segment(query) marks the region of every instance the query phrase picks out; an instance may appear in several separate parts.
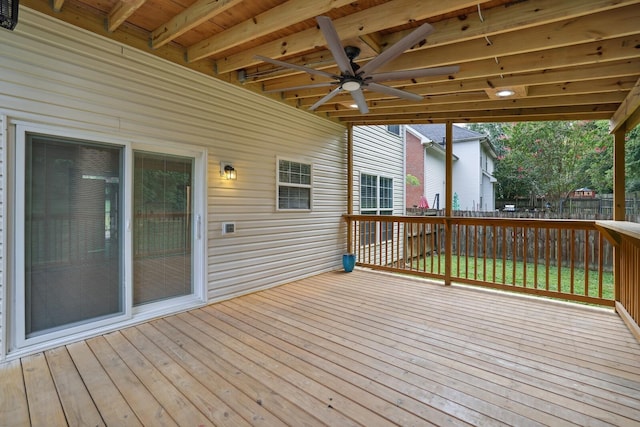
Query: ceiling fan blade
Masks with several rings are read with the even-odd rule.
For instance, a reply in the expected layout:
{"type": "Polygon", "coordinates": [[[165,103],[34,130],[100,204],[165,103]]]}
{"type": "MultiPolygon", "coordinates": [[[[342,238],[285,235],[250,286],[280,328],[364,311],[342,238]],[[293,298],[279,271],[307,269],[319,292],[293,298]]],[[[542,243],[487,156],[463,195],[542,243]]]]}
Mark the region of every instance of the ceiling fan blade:
{"type": "Polygon", "coordinates": [[[339,79],[339,76],[320,70],[318,70],[311,68],[273,59],[259,55],[256,55],[255,58],[262,61],[287,68],[301,71],[330,78],[339,79]]]}
{"type": "Polygon", "coordinates": [[[327,46],[331,52],[341,72],[348,75],[353,76],[354,72],[351,66],[350,61],[346,54],[342,45],[338,34],[330,18],[325,16],[317,16],[316,20],[320,28],[327,43],[327,46]]]}
{"type": "Polygon", "coordinates": [[[369,111],[367,103],[363,93],[361,89],[356,89],[358,90],[352,91],[350,92],[352,97],[356,103],[360,112],[363,114],[367,114],[369,111]]]}
{"type": "Polygon", "coordinates": [[[444,67],[438,67],[418,69],[413,70],[395,71],[370,75],[366,81],[377,82],[408,80],[423,77],[432,76],[454,74],[460,71],[460,66],[446,66],[444,67]]]}
{"type": "Polygon", "coordinates": [[[343,90],[342,89],[339,85],[325,96],[315,103],[310,107],[309,106],[309,110],[314,110],[337,95],[339,93],[343,90]]]}
{"type": "Polygon", "coordinates": [[[405,51],[416,44],[435,29],[429,24],[425,23],[396,43],[388,49],[363,66],[359,71],[364,77],[372,73],[376,69],[400,55],[405,51]]]}
{"type": "Polygon", "coordinates": [[[420,95],[412,93],[402,90],[372,82],[365,85],[370,90],[381,93],[393,96],[410,100],[419,101],[424,98],[420,95]]]}
{"type": "Polygon", "coordinates": [[[337,84],[340,82],[322,82],[313,84],[282,88],[283,89],[278,89],[264,90],[263,93],[271,93],[291,91],[306,89],[310,89],[317,88],[332,86],[337,84]]]}

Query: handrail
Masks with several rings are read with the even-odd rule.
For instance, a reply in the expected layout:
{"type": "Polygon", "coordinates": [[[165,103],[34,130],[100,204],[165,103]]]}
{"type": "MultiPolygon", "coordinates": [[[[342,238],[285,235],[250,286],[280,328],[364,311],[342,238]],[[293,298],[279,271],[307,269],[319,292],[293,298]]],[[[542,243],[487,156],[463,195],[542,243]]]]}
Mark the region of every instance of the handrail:
{"type": "Polygon", "coordinates": [[[618,263],[616,282],[615,309],[635,336],[640,342],[640,224],[623,221],[596,221],[596,225],[615,247],[618,263]]]}
{"type": "Polygon", "coordinates": [[[613,266],[613,248],[596,227],[595,221],[573,220],[546,220],[523,218],[510,219],[461,217],[345,215],[352,238],[350,250],[356,255],[356,265],[377,269],[427,277],[447,282],[446,271],[451,271],[451,280],[455,282],[614,307],[612,264],[613,266]],[[447,234],[451,240],[451,251],[444,251],[447,234]]]}

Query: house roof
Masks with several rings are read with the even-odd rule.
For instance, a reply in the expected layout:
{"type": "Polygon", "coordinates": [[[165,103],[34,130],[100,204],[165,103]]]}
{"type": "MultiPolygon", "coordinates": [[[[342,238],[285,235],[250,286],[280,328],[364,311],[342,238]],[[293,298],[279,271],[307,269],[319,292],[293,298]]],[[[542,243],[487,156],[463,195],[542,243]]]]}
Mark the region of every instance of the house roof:
{"type": "MultiPolygon", "coordinates": [[[[430,141],[443,145],[446,137],[446,124],[427,124],[425,125],[411,125],[410,127],[425,137],[430,141]]],[[[486,138],[485,135],[457,125],[453,125],[453,143],[474,140],[481,140],[486,138]]]]}
{"type": "Polygon", "coordinates": [[[345,90],[315,109],[315,114],[354,125],[462,122],[501,122],[531,120],[611,119],[613,129],[632,129],[640,120],[640,0],[452,0],[437,2],[406,0],[337,0],[333,1],[275,0],[176,1],[170,0],[20,0],[20,6],[35,10],[224,81],[306,110],[334,89],[327,75],[340,75],[315,17],[323,15],[331,18],[342,45],[352,45],[362,50],[356,61],[360,67],[388,49],[420,25],[427,23],[433,26],[433,31],[398,57],[375,70],[381,72],[433,67],[460,66],[459,71],[436,76],[381,82],[391,87],[423,96],[421,100],[408,100],[363,88],[370,113],[364,114],[351,107],[352,98],[345,90]],[[257,55],[323,71],[321,76],[293,70],[261,60],[257,55]],[[505,99],[495,96],[500,88],[513,89],[514,95],[505,99]],[[311,84],[316,87],[299,88],[311,84]]]}

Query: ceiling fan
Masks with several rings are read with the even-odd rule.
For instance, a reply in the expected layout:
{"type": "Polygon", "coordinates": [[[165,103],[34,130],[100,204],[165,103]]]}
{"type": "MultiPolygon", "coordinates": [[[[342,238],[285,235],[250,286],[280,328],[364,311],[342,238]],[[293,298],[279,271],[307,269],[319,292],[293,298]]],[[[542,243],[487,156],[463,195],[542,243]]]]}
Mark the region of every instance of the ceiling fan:
{"type": "Polygon", "coordinates": [[[280,92],[303,89],[336,86],[328,94],[311,106],[309,110],[314,110],[343,91],[349,92],[363,115],[369,112],[368,107],[362,90],[364,89],[410,100],[418,101],[424,98],[420,95],[380,84],[382,82],[404,80],[437,75],[452,74],[459,71],[459,66],[448,66],[376,73],[373,72],[386,63],[394,59],[419,42],[435,29],[430,24],[426,23],[417,28],[392,46],[361,67],[354,62],[360,52],[360,48],[353,46],[342,46],[339,36],[330,18],[325,16],[317,16],[316,20],[340,71],[339,75],[257,55],[257,59],[276,65],[329,78],[333,81],[266,91],[264,92],[280,92]]]}

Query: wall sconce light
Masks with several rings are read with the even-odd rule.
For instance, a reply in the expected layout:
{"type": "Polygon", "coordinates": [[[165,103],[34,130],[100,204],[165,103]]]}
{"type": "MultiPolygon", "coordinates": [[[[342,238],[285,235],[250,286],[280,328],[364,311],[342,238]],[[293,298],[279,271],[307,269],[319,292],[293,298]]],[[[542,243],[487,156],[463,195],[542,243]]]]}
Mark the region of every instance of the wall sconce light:
{"type": "Polygon", "coordinates": [[[227,162],[221,162],[220,165],[220,176],[223,177],[228,180],[236,180],[237,178],[237,174],[235,169],[231,163],[227,162]]]}

